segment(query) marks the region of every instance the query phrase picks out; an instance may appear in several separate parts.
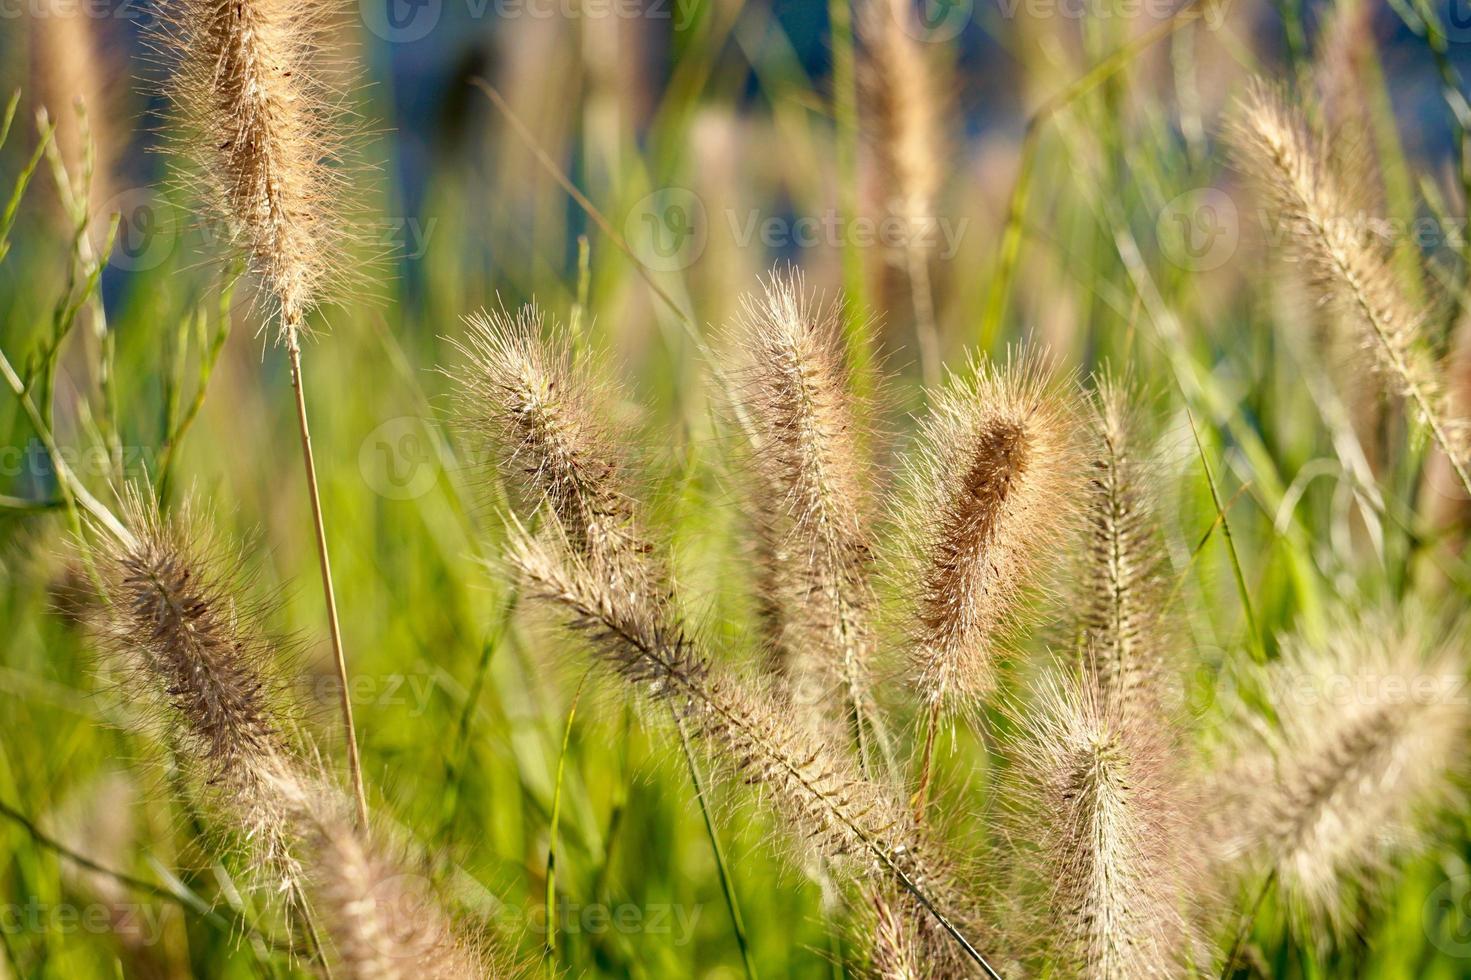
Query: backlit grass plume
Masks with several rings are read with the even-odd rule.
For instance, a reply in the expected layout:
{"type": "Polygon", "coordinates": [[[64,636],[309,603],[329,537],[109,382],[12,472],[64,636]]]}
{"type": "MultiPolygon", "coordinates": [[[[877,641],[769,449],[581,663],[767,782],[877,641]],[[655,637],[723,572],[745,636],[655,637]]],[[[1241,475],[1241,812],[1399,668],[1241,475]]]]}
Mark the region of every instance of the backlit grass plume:
{"type": "Polygon", "coordinates": [[[120,691],[128,701],[143,706],[144,716],[174,747],[176,753],[225,816],[271,859],[284,859],[288,835],[274,789],[293,766],[284,726],[288,716],[284,688],[275,672],[276,651],[262,625],[259,610],[246,595],[235,552],[210,538],[205,520],[187,511],[167,520],[136,496],[129,504],[125,520],[136,540],[126,544],[110,540],[98,561],[109,601],[88,606],[96,631],[118,670],[120,691]]]}
{"type": "Polygon", "coordinates": [[[1082,490],[1073,399],[1037,359],[1024,354],[1005,364],[983,361],[966,374],[957,376],[937,395],[908,468],[909,490],[895,516],[904,539],[903,576],[896,586],[909,600],[909,646],[916,689],[924,703],[944,709],[972,704],[994,690],[998,658],[1018,620],[1021,602],[1045,565],[1061,566],[1065,536],[1082,490]]]}
{"type": "Polygon", "coordinates": [[[348,810],[337,815],[317,805],[307,824],[306,840],[311,858],[308,880],[317,910],[322,917],[333,946],[335,975],[351,980],[490,980],[521,974],[497,960],[489,946],[467,934],[446,914],[427,877],[412,873],[389,856],[384,846],[353,826],[348,810]]]}
{"type": "Polygon", "coordinates": [[[513,315],[503,310],[470,316],[466,338],[454,341],[467,363],[450,374],[459,391],[458,416],[491,449],[510,492],[525,509],[545,505],[564,531],[573,550],[599,570],[633,575],[647,546],[639,537],[632,502],[625,491],[622,458],[604,421],[603,383],[587,365],[574,365],[570,351],[560,341],[544,336],[542,315],[531,305],[513,315]]]}
{"type": "Polygon", "coordinates": [[[333,6],[274,0],[180,0],[168,14],[157,46],[175,64],[167,93],[187,131],[177,140],[208,184],[207,199],[220,219],[236,236],[268,292],[277,302],[281,340],[294,346],[305,325],[304,318],[343,263],[342,250],[348,235],[340,219],[343,190],[337,164],[344,149],[338,101],[322,59],[333,6]]]}
{"type": "Polygon", "coordinates": [[[1034,841],[1042,906],[1034,930],[1046,959],[1068,976],[1118,980],[1140,977],[1167,978],[1183,975],[1188,932],[1185,903],[1192,890],[1182,786],[1188,781],[1183,767],[1172,765],[1166,734],[1150,718],[1127,716],[1098,683],[1102,674],[1085,670],[1075,675],[1048,677],[1017,720],[1024,735],[1015,749],[1024,785],[1020,836],[1034,841]]]}
{"type": "Polygon", "coordinates": [[[1154,475],[1145,461],[1127,385],[1107,375],[1100,380],[1088,414],[1088,477],[1084,513],[1086,535],[1079,589],[1078,639],[1084,667],[1095,672],[1100,699],[1127,715],[1148,705],[1152,683],[1160,671],[1166,642],[1164,606],[1168,598],[1162,586],[1163,541],[1154,511],[1154,475]]]}
{"type": "Polygon", "coordinates": [[[1314,921],[1343,927],[1347,898],[1360,888],[1372,891],[1397,856],[1422,843],[1429,822],[1442,808],[1460,801],[1471,712],[1465,697],[1464,635],[1435,636],[1420,610],[1395,614],[1343,615],[1340,627],[1320,642],[1294,637],[1284,643],[1281,659],[1264,669],[1261,679],[1274,722],[1252,726],[1253,737],[1221,780],[1220,835],[1226,855],[1246,859],[1246,867],[1276,876],[1287,893],[1314,921]]]}
{"type": "Polygon", "coordinates": [[[1461,483],[1471,492],[1471,459],[1460,423],[1449,417],[1438,367],[1427,345],[1424,313],[1409,300],[1384,249],[1372,238],[1368,214],[1358,206],[1359,194],[1333,167],[1324,137],[1315,131],[1300,112],[1260,82],[1248,90],[1229,132],[1239,164],[1252,176],[1285,229],[1288,249],[1305,265],[1320,296],[1357,328],[1361,345],[1392,392],[1409,403],[1420,422],[1446,454],[1461,483]]]}
{"type": "Polygon", "coordinates": [[[823,309],[806,296],[801,275],[773,276],[761,297],[747,296],[734,342],[744,363],[737,395],[753,435],[754,518],[771,547],[765,548],[764,601],[771,601],[779,626],[778,645],[788,655],[792,686],[833,691],[864,758],[872,712],[868,675],[873,639],[869,621],[873,599],[869,578],[872,562],[872,479],[867,470],[836,308],[823,309]]]}

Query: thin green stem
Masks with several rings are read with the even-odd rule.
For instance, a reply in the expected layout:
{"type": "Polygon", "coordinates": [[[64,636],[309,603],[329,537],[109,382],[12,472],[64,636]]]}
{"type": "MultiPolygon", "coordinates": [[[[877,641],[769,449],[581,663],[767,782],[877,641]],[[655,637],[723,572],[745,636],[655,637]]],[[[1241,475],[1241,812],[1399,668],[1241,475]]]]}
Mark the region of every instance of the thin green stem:
{"type": "Polygon", "coordinates": [[[556,974],[556,865],[557,845],[565,767],[573,724],[580,699],[591,670],[582,675],[570,704],[563,731],[556,772],[548,836],[548,852],[546,864],[546,892],[545,903],[547,920],[546,951],[548,973],[556,974]]]}
{"type": "Polygon", "coordinates": [[[716,863],[718,876],[731,918],[733,930],[742,958],[748,980],[756,980],[756,974],[749,950],[746,932],[724,851],[719,839],[707,799],[707,792],[694,755],[683,717],[671,703],[671,714],[679,732],[682,751],[684,755],[716,863]]]}

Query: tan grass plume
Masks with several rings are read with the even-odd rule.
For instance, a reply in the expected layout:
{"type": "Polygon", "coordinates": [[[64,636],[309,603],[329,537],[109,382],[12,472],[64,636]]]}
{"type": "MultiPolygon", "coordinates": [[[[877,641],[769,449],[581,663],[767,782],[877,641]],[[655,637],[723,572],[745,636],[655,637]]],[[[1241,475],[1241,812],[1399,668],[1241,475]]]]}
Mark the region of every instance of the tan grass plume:
{"type": "Polygon", "coordinates": [[[1154,488],[1158,480],[1144,458],[1128,385],[1110,376],[1102,376],[1093,397],[1088,418],[1088,480],[1084,512],[1086,535],[1081,574],[1078,640],[1084,667],[1094,671],[1101,698],[1127,715],[1149,706],[1165,658],[1167,593],[1163,587],[1164,543],[1155,515],[1154,488]]]}
{"type": "Polygon", "coordinates": [[[136,494],[128,500],[124,518],[136,540],[127,544],[109,540],[98,561],[109,601],[89,606],[94,628],[117,669],[123,697],[144,707],[143,717],[157,727],[218,809],[271,861],[288,861],[289,832],[273,789],[292,768],[293,749],[285,735],[291,714],[285,686],[276,671],[277,651],[263,626],[261,609],[247,597],[236,549],[211,538],[205,519],[188,507],[166,520],[136,494]]]}
{"type": "Polygon", "coordinates": [[[1471,492],[1471,457],[1461,423],[1449,417],[1438,367],[1426,341],[1424,313],[1409,301],[1383,247],[1371,237],[1370,216],[1359,206],[1356,191],[1335,171],[1324,138],[1283,97],[1264,84],[1256,83],[1247,91],[1229,132],[1239,164],[1251,174],[1286,230],[1288,248],[1306,267],[1320,296],[1357,328],[1361,344],[1391,392],[1409,403],[1416,417],[1447,456],[1460,482],[1471,492]]]}
{"type": "Polygon", "coordinates": [[[772,276],[761,296],[746,295],[732,343],[743,361],[735,391],[755,440],[751,462],[756,474],[751,507],[764,542],[766,596],[779,623],[778,648],[788,652],[791,686],[834,692],[866,765],[868,730],[873,721],[869,674],[873,640],[870,622],[873,600],[871,581],[873,492],[861,435],[859,413],[848,374],[836,306],[825,308],[808,296],[801,275],[794,271],[772,276]]]}
{"type": "Polygon", "coordinates": [[[1275,873],[1286,893],[1316,922],[1342,928],[1349,896],[1361,889],[1372,891],[1396,858],[1422,844],[1431,820],[1440,810],[1461,800],[1466,738],[1471,732],[1471,708],[1465,696],[1464,631],[1437,636],[1424,609],[1396,613],[1341,614],[1339,628],[1319,642],[1293,636],[1284,643],[1281,658],[1264,668],[1259,682],[1276,723],[1256,725],[1219,781],[1220,815],[1216,834],[1226,855],[1263,874],[1275,873]]]}
{"type": "Polygon", "coordinates": [[[343,247],[349,236],[341,220],[344,190],[338,165],[344,147],[339,100],[324,64],[326,33],[336,12],[333,4],[294,3],[289,0],[179,0],[156,43],[166,57],[176,62],[167,93],[189,132],[178,141],[207,181],[216,215],[235,234],[278,307],[281,340],[294,346],[305,327],[305,317],[332,278],[343,270],[343,247]]]}
{"type": "Polygon", "coordinates": [[[1098,684],[1099,672],[1084,670],[1075,675],[1053,675],[1041,681],[1034,700],[1017,719],[1023,734],[1016,752],[1024,787],[1020,836],[1037,843],[1036,868],[1045,914],[1039,916],[1035,932],[1049,961],[1070,976],[1112,980],[1182,976],[1188,943],[1187,900],[1193,891],[1185,830],[1187,809],[1181,790],[1187,781],[1182,768],[1173,765],[1166,733],[1144,716],[1127,717],[1098,684]]]}
{"type": "Polygon", "coordinates": [[[944,116],[949,100],[937,80],[933,49],[915,35],[920,28],[912,5],[904,0],[868,0],[861,7],[858,25],[864,48],[859,77],[865,104],[872,109],[873,139],[888,213],[903,222],[905,239],[902,256],[909,285],[924,378],[932,384],[940,379],[941,358],[929,269],[928,243],[933,241],[936,197],[941,187],[945,164],[944,116]]]}
{"type": "Polygon", "coordinates": [[[946,709],[972,704],[995,688],[998,658],[1017,622],[1022,600],[1044,566],[1061,564],[1064,541],[1082,488],[1075,405],[1066,387],[1036,358],[1023,352],[1007,363],[979,362],[968,374],[955,376],[936,397],[907,470],[909,489],[895,516],[904,542],[900,587],[909,598],[909,645],[918,694],[926,704],[946,709]]]}

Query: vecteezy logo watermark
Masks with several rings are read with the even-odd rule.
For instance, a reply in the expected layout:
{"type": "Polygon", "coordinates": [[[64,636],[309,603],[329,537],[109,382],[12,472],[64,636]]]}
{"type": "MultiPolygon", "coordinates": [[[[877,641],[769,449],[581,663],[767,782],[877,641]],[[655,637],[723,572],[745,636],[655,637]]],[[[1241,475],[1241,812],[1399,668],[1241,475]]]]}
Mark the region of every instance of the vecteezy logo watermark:
{"type": "Polygon", "coordinates": [[[1471,875],[1462,874],[1451,877],[1432,890],[1422,907],[1422,923],[1427,939],[1438,949],[1450,956],[1460,958],[1471,958],[1471,875]]]}
{"type": "Polygon", "coordinates": [[[361,0],[360,13],[364,25],[376,36],[391,43],[411,43],[427,36],[438,24],[443,12],[443,0],[361,0]]]}
{"type": "Polygon", "coordinates": [[[563,934],[603,935],[612,932],[624,935],[669,935],[675,946],[684,946],[692,940],[703,906],[671,903],[634,904],[576,903],[559,894],[551,916],[545,904],[531,904],[522,908],[505,907],[496,914],[507,928],[519,926],[536,935],[545,935],[550,925],[563,934]]]}
{"type": "Polygon", "coordinates": [[[127,20],[144,27],[151,26],[157,19],[157,0],[0,0],[0,20],[16,19],[23,16],[38,20],[83,17],[99,20],[104,19],[127,20]]]}
{"type": "Polygon", "coordinates": [[[835,210],[794,218],[766,216],[754,209],[741,214],[731,209],[725,212],[729,232],[736,247],[747,248],[755,241],[770,250],[804,249],[822,246],[838,248],[848,245],[861,249],[882,248],[896,252],[918,248],[944,261],[954,258],[969,223],[968,217],[953,221],[948,216],[928,216],[909,218],[891,215],[881,218],[861,216],[847,219],[835,210]]]}
{"type": "MultiPolygon", "coordinates": [[[[948,41],[960,34],[972,17],[974,9],[973,0],[919,0],[892,11],[901,30],[920,41],[928,43],[939,43],[948,41]]],[[[1018,0],[1004,0],[1014,4],[1018,0]]],[[[895,5],[886,5],[893,9],[895,5]]]]}
{"type": "MultiPolygon", "coordinates": [[[[406,709],[413,717],[423,717],[437,688],[436,678],[428,673],[408,674],[396,673],[381,675],[354,673],[347,683],[347,691],[351,704],[362,707],[406,709]]],[[[334,707],[340,703],[344,682],[334,674],[321,674],[311,681],[310,696],[315,705],[323,708],[334,707]]]]}
{"type": "Polygon", "coordinates": [[[655,191],[640,199],[627,214],[623,227],[624,236],[642,264],[655,271],[672,272],[686,269],[700,258],[707,244],[708,224],[704,202],[693,192],[681,187],[667,187],[655,191]]]}
{"type": "Polygon", "coordinates": [[[99,935],[108,934],[130,938],[142,945],[154,945],[163,938],[165,907],[123,902],[117,903],[95,902],[81,905],[69,903],[47,903],[34,896],[24,903],[0,902],[0,934],[11,936],[27,933],[63,936],[84,933],[99,935]]]}
{"type": "Polygon", "coordinates": [[[360,446],[358,461],[360,473],[371,490],[383,497],[394,500],[412,500],[427,494],[438,482],[441,467],[428,427],[423,419],[412,416],[402,416],[385,421],[366,436],[360,446]]]}
{"type": "Polygon", "coordinates": [[[1240,238],[1239,216],[1235,203],[1229,195],[1215,188],[1200,188],[1177,195],[1161,210],[1156,223],[1156,238],[1161,254],[1175,265],[1188,271],[1201,272],[1217,269],[1227,263],[1235,254],[1240,238]]]}
{"type": "Polygon", "coordinates": [[[172,208],[150,188],[139,187],[124,190],[110,198],[98,211],[100,218],[97,224],[104,228],[113,215],[117,215],[117,228],[109,260],[113,267],[128,271],[139,272],[156,268],[172,254],[178,242],[179,232],[172,208]]]}
{"type": "MultiPolygon", "coordinates": [[[[476,21],[492,18],[499,20],[602,20],[615,19],[672,20],[680,32],[689,27],[699,10],[699,0],[456,0],[463,3],[463,18],[476,21]]],[[[445,12],[445,0],[360,0],[360,16],[365,26],[376,36],[391,43],[410,43],[423,39],[440,24],[445,12]]],[[[460,18],[458,10],[453,17],[460,18]]]]}
{"type": "MultiPolygon", "coordinates": [[[[1004,19],[1015,19],[1018,12],[1024,13],[1029,20],[1041,20],[1059,17],[1071,20],[1095,22],[1113,20],[1132,20],[1165,21],[1180,11],[1180,0],[995,0],[1004,19]]],[[[1205,2],[1198,8],[1201,19],[1209,30],[1220,29],[1229,8],[1229,2],[1205,2]]]]}

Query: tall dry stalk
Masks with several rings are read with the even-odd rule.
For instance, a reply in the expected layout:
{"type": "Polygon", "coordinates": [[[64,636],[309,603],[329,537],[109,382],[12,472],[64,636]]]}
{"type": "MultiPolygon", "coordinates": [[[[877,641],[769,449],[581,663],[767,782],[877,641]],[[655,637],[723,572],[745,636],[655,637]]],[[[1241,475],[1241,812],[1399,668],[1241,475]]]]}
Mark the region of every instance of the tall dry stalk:
{"type": "Polygon", "coordinates": [[[288,353],[298,428],[335,664],[341,684],[340,703],[359,820],[367,821],[367,806],[350,699],[348,678],[308,420],[301,364],[301,341],[307,316],[343,263],[347,233],[341,220],[343,195],[338,167],[342,148],[337,100],[322,63],[325,31],[329,27],[334,7],[277,0],[182,0],[167,22],[161,45],[179,51],[168,94],[193,135],[182,143],[208,184],[210,204],[243,249],[275,306],[279,338],[288,353]]]}
{"type": "Polygon", "coordinates": [[[1270,88],[1258,82],[1247,92],[1229,132],[1240,165],[1250,173],[1285,226],[1288,248],[1305,264],[1320,295],[1357,328],[1361,344],[1390,391],[1410,404],[1416,417],[1445,454],[1459,481],[1471,494],[1471,458],[1462,425],[1448,413],[1439,370],[1426,340],[1424,313],[1411,304],[1387,255],[1371,235],[1370,216],[1358,205],[1357,191],[1336,171],[1324,141],[1301,114],[1270,88]]]}
{"type": "Polygon", "coordinates": [[[929,267],[931,246],[936,225],[935,202],[945,172],[943,122],[947,97],[938,82],[932,54],[914,33],[919,27],[912,5],[905,0],[867,0],[861,10],[858,23],[863,44],[860,77],[866,104],[872,108],[875,147],[888,212],[903,223],[903,259],[910,292],[923,377],[928,385],[941,380],[942,360],[929,267]]]}
{"type": "Polygon", "coordinates": [[[921,815],[927,804],[935,745],[942,715],[946,710],[974,706],[995,688],[998,661],[1016,625],[1022,601],[1043,567],[1063,564],[1064,542],[1079,500],[1076,410],[1071,396],[1039,360],[1023,353],[1007,364],[981,362],[965,376],[956,376],[936,397],[908,469],[909,488],[895,518],[904,541],[897,586],[906,597],[911,671],[927,716],[914,809],[921,815]]]}
{"type": "Polygon", "coordinates": [[[838,306],[824,309],[807,296],[800,273],[773,276],[761,297],[746,296],[732,342],[743,365],[735,394],[753,437],[752,466],[755,472],[751,508],[764,543],[761,600],[774,607],[779,648],[790,652],[789,681],[799,700],[830,703],[829,691],[839,691],[846,725],[857,741],[861,766],[868,770],[870,730],[875,724],[869,677],[873,638],[869,621],[873,599],[871,582],[873,490],[866,471],[859,418],[845,360],[838,306]]]}
{"type": "Polygon", "coordinates": [[[1317,922],[1342,927],[1349,894],[1375,884],[1396,857],[1421,840],[1429,819],[1463,798],[1459,786],[1465,774],[1464,743],[1471,730],[1471,709],[1464,696],[1464,632],[1437,636],[1425,610],[1413,606],[1396,614],[1342,615],[1340,628],[1319,642],[1289,637],[1279,659],[1264,669],[1259,681],[1276,724],[1251,726],[1234,763],[1222,772],[1217,792],[1221,802],[1215,833],[1225,857],[1244,859],[1245,867],[1262,875],[1273,874],[1296,903],[1317,922]]]}

